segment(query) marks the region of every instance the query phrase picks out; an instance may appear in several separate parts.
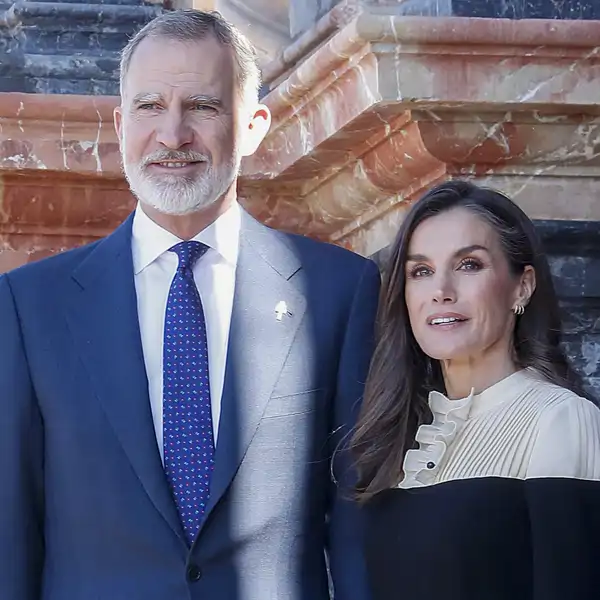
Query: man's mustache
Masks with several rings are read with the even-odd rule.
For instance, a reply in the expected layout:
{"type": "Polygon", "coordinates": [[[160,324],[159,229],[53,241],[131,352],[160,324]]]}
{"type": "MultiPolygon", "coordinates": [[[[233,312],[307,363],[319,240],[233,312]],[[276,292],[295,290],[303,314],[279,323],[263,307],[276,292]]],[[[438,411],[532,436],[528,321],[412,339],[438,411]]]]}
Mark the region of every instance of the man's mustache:
{"type": "Polygon", "coordinates": [[[171,161],[176,162],[209,162],[209,158],[204,154],[194,151],[157,151],[146,157],[142,161],[140,167],[145,167],[152,163],[171,161]]]}

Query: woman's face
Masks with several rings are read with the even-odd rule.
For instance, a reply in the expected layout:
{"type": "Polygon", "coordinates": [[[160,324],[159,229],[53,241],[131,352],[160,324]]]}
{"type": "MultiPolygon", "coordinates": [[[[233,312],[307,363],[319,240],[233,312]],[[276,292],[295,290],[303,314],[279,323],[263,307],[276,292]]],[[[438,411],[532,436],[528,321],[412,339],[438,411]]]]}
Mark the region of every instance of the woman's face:
{"type": "Polygon", "coordinates": [[[511,272],[498,235],[486,221],[467,209],[456,208],[427,219],[417,226],[410,241],[405,271],[405,299],[413,333],[421,349],[431,358],[447,361],[459,361],[476,359],[491,351],[511,352],[514,317],[512,310],[517,303],[525,304],[532,269],[528,268],[523,276],[514,276],[511,272]]]}

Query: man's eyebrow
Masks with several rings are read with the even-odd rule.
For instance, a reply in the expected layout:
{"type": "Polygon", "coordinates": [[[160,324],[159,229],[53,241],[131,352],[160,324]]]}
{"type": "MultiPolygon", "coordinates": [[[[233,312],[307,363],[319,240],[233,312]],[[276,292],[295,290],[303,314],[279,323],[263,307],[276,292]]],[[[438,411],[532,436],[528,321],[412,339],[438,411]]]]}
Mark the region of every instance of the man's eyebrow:
{"type": "MultiPolygon", "coordinates": [[[[459,249],[453,253],[453,257],[457,257],[466,254],[479,250],[484,251],[489,253],[489,249],[483,245],[477,244],[466,246],[459,249]]],[[[407,261],[414,262],[426,262],[430,259],[426,255],[422,254],[413,254],[407,256],[407,261]]]]}
{"type": "Polygon", "coordinates": [[[156,102],[161,100],[161,95],[154,93],[139,93],[134,97],[133,102],[139,104],[149,102],[156,102]]]}
{"type": "Polygon", "coordinates": [[[197,94],[195,95],[189,96],[186,100],[187,103],[198,103],[211,105],[217,107],[221,107],[223,103],[218,97],[214,96],[207,95],[201,94],[197,94]]]}
{"type": "MultiPolygon", "coordinates": [[[[191,104],[198,103],[210,105],[217,107],[222,107],[222,102],[218,97],[209,95],[199,94],[194,94],[185,99],[185,103],[191,104]]],[[[154,102],[158,102],[162,100],[162,95],[155,93],[139,93],[134,98],[134,103],[138,104],[154,102]]]]}

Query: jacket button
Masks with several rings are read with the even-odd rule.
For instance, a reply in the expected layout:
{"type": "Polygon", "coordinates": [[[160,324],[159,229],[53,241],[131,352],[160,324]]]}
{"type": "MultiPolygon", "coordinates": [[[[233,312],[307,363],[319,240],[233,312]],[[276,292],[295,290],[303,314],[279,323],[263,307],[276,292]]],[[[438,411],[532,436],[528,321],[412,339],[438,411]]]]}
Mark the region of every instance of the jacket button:
{"type": "Polygon", "coordinates": [[[198,582],[202,576],[202,571],[197,565],[191,564],[187,568],[187,577],[188,581],[193,582],[198,582]]]}

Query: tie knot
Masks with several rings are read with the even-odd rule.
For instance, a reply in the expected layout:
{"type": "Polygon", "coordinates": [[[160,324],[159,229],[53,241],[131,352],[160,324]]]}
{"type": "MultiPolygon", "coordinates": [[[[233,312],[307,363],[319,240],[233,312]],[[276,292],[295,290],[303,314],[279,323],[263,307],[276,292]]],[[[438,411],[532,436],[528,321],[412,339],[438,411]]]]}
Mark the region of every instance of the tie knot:
{"type": "Polygon", "coordinates": [[[207,246],[200,242],[194,241],[184,241],[170,248],[170,251],[178,255],[179,261],[178,268],[183,270],[192,268],[198,259],[208,250],[207,246]]]}

